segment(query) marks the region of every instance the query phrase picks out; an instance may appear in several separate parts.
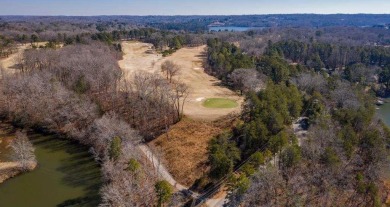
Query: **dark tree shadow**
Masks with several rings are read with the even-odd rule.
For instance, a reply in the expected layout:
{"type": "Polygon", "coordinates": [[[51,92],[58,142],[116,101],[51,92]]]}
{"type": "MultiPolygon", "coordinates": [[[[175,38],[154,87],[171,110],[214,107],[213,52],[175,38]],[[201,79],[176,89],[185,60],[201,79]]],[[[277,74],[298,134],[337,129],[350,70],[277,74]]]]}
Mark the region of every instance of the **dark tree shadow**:
{"type": "Polygon", "coordinates": [[[62,180],[62,184],[71,187],[82,187],[86,193],[86,196],[76,198],[67,200],[57,205],[62,207],[67,206],[98,206],[100,199],[99,190],[102,184],[100,167],[99,165],[88,151],[88,147],[82,145],[70,140],[60,139],[54,135],[49,135],[43,136],[39,134],[30,134],[29,136],[33,143],[53,153],[60,151],[64,151],[70,155],[69,157],[62,159],[60,165],[56,170],[65,174],[65,176],[62,180]]]}

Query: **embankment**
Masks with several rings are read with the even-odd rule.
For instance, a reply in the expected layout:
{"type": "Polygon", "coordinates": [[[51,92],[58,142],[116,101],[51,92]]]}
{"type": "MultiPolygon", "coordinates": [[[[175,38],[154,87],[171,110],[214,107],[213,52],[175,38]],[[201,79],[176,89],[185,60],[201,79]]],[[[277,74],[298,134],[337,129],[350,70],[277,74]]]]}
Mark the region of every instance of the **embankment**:
{"type": "Polygon", "coordinates": [[[37,166],[37,163],[35,162],[30,162],[28,165],[27,169],[22,167],[21,163],[17,162],[0,162],[0,183],[4,182],[4,181],[17,175],[21,173],[26,171],[30,171],[34,170],[37,166]]]}

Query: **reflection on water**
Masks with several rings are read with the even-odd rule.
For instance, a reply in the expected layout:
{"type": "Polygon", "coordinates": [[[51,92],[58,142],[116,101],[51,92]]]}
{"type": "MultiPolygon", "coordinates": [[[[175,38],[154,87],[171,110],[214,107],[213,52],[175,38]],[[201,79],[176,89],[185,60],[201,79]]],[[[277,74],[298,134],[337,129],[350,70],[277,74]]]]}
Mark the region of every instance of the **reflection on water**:
{"type": "Polygon", "coordinates": [[[63,140],[50,136],[44,136],[36,134],[29,136],[36,149],[35,153],[39,164],[34,171],[20,175],[7,181],[0,185],[0,206],[30,207],[35,206],[39,207],[68,206],[97,206],[100,200],[98,194],[101,180],[100,170],[98,165],[89,154],[87,148],[74,144],[67,140],[63,140]]]}

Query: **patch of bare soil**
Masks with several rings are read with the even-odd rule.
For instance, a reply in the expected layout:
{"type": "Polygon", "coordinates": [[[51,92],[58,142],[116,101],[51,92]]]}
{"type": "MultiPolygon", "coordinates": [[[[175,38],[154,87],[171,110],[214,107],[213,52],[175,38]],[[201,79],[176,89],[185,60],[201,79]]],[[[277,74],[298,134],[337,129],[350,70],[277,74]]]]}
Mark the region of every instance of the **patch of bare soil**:
{"type": "Polygon", "coordinates": [[[4,182],[6,180],[15,176],[20,173],[19,166],[17,162],[2,162],[4,163],[0,163],[0,183],[4,182]]]}
{"type": "Polygon", "coordinates": [[[131,75],[138,71],[143,71],[151,73],[159,73],[159,70],[153,66],[155,66],[156,62],[162,59],[162,55],[157,53],[152,49],[153,45],[151,44],[139,42],[131,41],[122,42],[122,47],[124,55],[123,54],[123,59],[119,61],[119,65],[122,69],[127,77],[131,77],[131,75]]]}
{"type": "Polygon", "coordinates": [[[183,119],[183,120],[171,127],[168,133],[162,135],[150,143],[149,146],[163,155],[163,161],[169,171],[179,183],[190,186],[195,182],[195,180],[203,176],[208,170],[207,160],[208,156],[207,152],[208,144],[211,139],[222,132],[222,129],[209,122],[204,122],[187,119],[183,119]]]}
{"type": "MultiPolygon", "coordinates": [[[[16,162],[1,162],[0,165],[0,183],[4,182],[4,181],[17,175],[25,171],[22,168],[20,163],[16,162]]],[[[36,162],[30,162],[28,165],[28,170],[30,171],[36,168],[37,164],[36,162]]]]}

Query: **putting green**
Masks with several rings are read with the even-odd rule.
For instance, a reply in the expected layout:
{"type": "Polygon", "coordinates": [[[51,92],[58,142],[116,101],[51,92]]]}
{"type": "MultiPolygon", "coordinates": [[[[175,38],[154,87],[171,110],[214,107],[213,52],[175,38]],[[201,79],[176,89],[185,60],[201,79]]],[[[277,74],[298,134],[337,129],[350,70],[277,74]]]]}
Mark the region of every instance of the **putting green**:
{"type": "Polygon", "coordinates": [[[206,99],[203,103],[203,106],[209,108],[234,108],[238,106],[238,103],[235,101],[230,99],[220,98],[208,98],[210,99],[206,99]]]}

